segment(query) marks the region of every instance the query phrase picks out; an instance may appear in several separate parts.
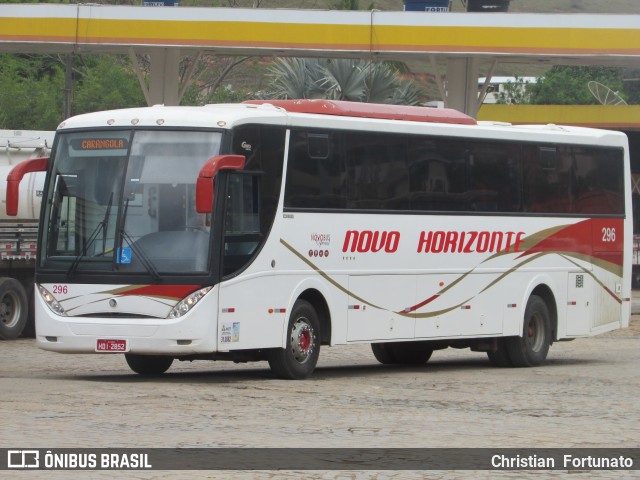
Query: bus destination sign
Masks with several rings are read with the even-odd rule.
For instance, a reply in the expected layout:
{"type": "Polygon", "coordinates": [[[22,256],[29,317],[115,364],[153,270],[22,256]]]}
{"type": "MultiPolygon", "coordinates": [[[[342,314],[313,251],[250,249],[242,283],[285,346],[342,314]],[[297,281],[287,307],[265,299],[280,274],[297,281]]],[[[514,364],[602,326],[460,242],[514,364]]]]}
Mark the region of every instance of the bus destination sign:
{"type": "Polygon", "coordinates": [[[75,139],[71,140],[72,147],[77,150],[101,150],[124,149],[128,148],[128,140],[124,138],[97,138],[93,139],[89,138],[83,139],[75,139]]]}

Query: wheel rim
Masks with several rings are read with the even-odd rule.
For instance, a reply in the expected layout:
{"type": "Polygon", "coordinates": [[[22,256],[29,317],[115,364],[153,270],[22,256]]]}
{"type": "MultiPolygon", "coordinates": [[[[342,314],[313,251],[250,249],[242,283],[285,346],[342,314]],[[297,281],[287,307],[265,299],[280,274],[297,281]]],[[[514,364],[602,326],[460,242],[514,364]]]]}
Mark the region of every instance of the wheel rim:
{"type": "Polygon", "coordinates": [[[8,293],[4,296],[0,302],[0,320],[4,325],[8,327],[12,327],[16,325],[19,319],[20,311],[19,307],[19,303],[17,297],[13,294],[8,293]]]}
{"type": "Polygon", "coordinates": [[[530,318],[528,322],[526,334],[526,340],[529,346],[532,351],[536,352],[540,351],[544,343],[544,323],[542,315],[538,313],[534,313],[530,318]]]}
{"type": "Polygon", "coordinates": [[[291,350],[295,360],[301,363],[305,363],[313,354],[315,343],[315,333],[312,327],[305,318],[300,318],[294,323],[291,333],[291,350]]]}

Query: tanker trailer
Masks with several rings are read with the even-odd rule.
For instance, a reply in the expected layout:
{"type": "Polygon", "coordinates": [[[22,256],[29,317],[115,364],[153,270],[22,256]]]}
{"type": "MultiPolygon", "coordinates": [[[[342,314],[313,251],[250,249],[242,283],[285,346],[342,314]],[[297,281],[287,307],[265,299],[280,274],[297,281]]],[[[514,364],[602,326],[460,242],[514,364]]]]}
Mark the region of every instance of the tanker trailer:
{"type": "Polygon", "coordinates": [[[5,205],[0,210],[0,339],[14,339],[22,334],[30,336],[34,335],[33,303],[34,273],[36,254],[38,225],[45,174],[40,172],[27,174],[20,186],[18,216],[9,218],[6,214],[6,203],[7,175],[16,164],[29,159],[49,156],[55,131],[0,130],[0,186],[0,197],[5,205]]]}

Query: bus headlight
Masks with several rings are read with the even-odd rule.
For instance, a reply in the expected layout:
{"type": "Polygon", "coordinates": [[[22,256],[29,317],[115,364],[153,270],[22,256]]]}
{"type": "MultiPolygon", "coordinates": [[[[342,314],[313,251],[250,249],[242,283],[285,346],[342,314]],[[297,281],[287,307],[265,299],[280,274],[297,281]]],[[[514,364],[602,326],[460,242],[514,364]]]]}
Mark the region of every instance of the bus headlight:
{"type": "Polygon", "coordinates": [[[65,316],[67,315],[64,309],[59,303],[55,297],[45,288],[40,285],[38,287],[41,295],[46,304],[50,309],[53,312],[58,315],[65,316]]]}
{"type": "Polygon", "coordinates": [[[192,293],[179,302],[171,311],[167,317],[167,318],[172,319],[178,318],[186,314],[210,291],[212,287],[206,287],[192,293]]]}

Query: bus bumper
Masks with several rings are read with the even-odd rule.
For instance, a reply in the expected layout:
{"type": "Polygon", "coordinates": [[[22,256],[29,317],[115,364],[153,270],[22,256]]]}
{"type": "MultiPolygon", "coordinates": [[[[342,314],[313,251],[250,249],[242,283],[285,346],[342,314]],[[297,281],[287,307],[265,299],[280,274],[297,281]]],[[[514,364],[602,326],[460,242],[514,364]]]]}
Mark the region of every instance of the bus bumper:
{"type": "Polygon", "coordinates": [[[57,315],[48,308],[40,296],[35,294],[36,342],[38,347],[45,350],[66,353],[127,353],[182,356],[215,352],[217,348],[217,294],[207,295],[199,305],[185,315],[176,319],[142,318],[74,317],[57,315]]]}

